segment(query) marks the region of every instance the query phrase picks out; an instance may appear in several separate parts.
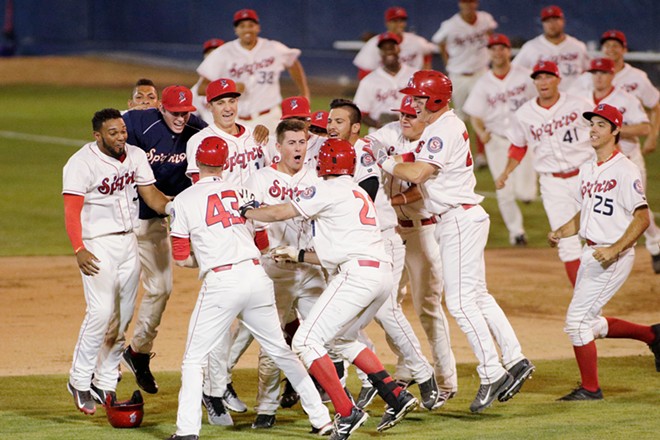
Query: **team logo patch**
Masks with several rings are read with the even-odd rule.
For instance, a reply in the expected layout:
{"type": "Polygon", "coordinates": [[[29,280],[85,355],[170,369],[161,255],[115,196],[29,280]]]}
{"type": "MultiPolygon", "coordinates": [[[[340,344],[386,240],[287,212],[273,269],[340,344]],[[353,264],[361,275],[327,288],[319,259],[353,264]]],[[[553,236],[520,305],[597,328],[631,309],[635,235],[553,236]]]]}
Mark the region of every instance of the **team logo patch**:
{"type": "Polygon", "coordinates": [[[316,193],[316,189],[315,186],[310,186],[300,193],[300,198],[305,199],[310,199],[314,197],[316,193]]]}
{"type": "Polygon", "coordinates": [[[184,92],[182,91],[180,92],[179,93],[179,103],[184,103],[186,101],[186,97],[184,92]]]}
{"type": "Polygon", "coordinates": [[[644,195],[644,189],[642,183],[640,179],[638,179],[634,181],[633,186],[634,189],[638,194],[643,195],[644,195]]]}
{"type": "Polygon", "coordinates": [[[429,152],[433,153],[437,153],[441,151],[443,147],[443,140],[438,137],[432,137],[428,142],[426,145],[429,152]]]}
{"type": "Polygon", "coordinates": [[[290,105],[292,110],[297,108],[298,106],[297,100],[295,99],[293,99],[290,101],[290,105]]]}
{"type": "Polygon", "coordinates": [[[365,167],[368,167],[374,165],[375,161],[375,160],[372,154],[367,153],[363,153],[360,159],[361,164],[365,167]]]}

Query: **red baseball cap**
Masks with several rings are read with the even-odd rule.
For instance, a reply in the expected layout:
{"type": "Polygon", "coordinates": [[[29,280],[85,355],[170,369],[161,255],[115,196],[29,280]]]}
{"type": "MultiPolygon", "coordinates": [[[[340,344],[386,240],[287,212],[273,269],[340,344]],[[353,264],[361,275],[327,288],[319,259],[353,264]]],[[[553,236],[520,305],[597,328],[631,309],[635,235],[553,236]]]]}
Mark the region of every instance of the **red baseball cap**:
{"type": "Polygon", "coordinates": [[[534,79],[538,74],[543,73],[547,73],[561,78],[560,72],[557,64],[551,61],[540,61],[534,66],[532,74],[530,76],[534,79]]]}
{"type": "Polygon", "coordinates": [[[555,5],[549,5],[551,6],[544,7],[541,11],[541,20],[544,21],[547,19],[552,18],[564,18],[564,14],[561,8],[555,5]]]}
{"type": "Polygon", "coordinates": [[[303,118],[307,118],[307,119],[311,117],[311,113],[309,101],[303,96],[293,96],[283,100],[281,105],[282,109],[282,115],[281,120],[296,117],[303,118]]]}
{"type": "Polygon", "coordinates": [[[599,116],[607,120],[612,123],[619,128],[623,127],[622,126],[623,117],[622,114],[617,108],[607,104],[599,104],[593,111],[589,112],[584,112],[583,117],[588,120],[591,120],[593,116],[599,116]]]}
{"type": "Polygon", "coordinates": [[[255,10],[249,9],[242,9],[234,13],[233,21],[233,25],[236,26],[240,21],[247,20],[251,20],[258,24],[259,20],[258,16],[255,10]]]}
{"type": "Polygon", "coordinates": [[[165,110],[172,112],[189,112],[196,111],[196,107],[192,104],[193,100],[192,93],[187,87],[178,85],[166,87],[162,92],[161,103],[165,110]]]}
{"type": "Polygon", "coordinates": [[[622,44],[624,48],[627,48],[627,40],[625,35],[622,31],[616,30],[609,30],[602,34],[600,41],[601,45],[608,40],[614,40],[618,41],[622,44]]]}
{"type": "Polygon", "coordinates": [[[203,51],[204,53],[211,49],[214,49],[221,46],[225,43],[225,41],[221,39],[214,38],[208,40],[203,43],[203,51]]]}
{"type": "Polygon", "coordinates": [[[412,96],[408,95],[406,95],[402,100],[400,106],[400,108],[396,109],[391,109],[391,111],[399,112],[410,116],[417,116],[417,114],[415,110],[412,106],[412,102],[413,102],[412,96]]]}
{"type": "Polygon", "coordinates": [[[509,39],[506,35],[494,33],[489,36],[488,40],[487,47],[491,48],[489,47],[496,45],[503,45],[509,48],[511,48],[511,44],[509,39]]]}
{"type": "Polygon", "coordinates": [[[611,59],[607,58],[596,58],[591,61],[590,65],[589,72],[604,72],[614,74],[614,63],[611,59]]]}
{"type": "Polygon", "coordinates": [[[208,84],[206,91],[206,99],[208,103],[212,102],[214,99],[228,96],[233,97],[237,97],[241,96],[241,93],[237,92],[236,85],[234,81],[230,79],[226,78],[221,78],[208,84]]]}
{"type": "Polygon", "coordinates": [[[407,19],[408,17],[406,10],[402,7],[394,6],[396,7],[391,7],[386,10],[384,16],[385,14],[385,21],[387,22],[396,19],[407,19]]]}
{"type": "Polygon", "coordinates": [[[327,131],[327,125],[329,113],[326,111],[317,111],[312,114],[311,119],[311,123],[310,125],[327,131]]]}
{"type": "Polygon", "coordinates": [[[379,33],[377,46],[380,47],[383,42],[389,41],[393,41],[397,44],[401,44],[401,40],[402,41],[400,36],[394,33],[388,31],[380,34],[379,33]]]}

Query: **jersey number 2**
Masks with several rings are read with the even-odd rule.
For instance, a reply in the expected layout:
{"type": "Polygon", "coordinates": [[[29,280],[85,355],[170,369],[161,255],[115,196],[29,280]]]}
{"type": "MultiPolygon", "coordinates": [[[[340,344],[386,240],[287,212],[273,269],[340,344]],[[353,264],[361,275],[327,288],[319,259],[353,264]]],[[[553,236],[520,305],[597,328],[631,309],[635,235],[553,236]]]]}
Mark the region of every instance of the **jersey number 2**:
{"type": "Polygon", "coordinates": [[[376,226],[376,220],[374,216],[369,216],[369,211],[372,205],[372,203],[361,193],[359,191],[353,190],[353,195],[354,193],[355,198],[359,199],[363,202],[363,206],[360,211],[360,220],[362,224],[367,225],[376,226]]]}
{"type": "Polygon", "coordinates": [[[234,190],[227,190],[217,194],[210,194],[207,201],[206,216],[206,225],[211,226],[220,223],[226,228],[236,224],[245,224],[245,219],[238,215],[233,214],[238,212],[238,198],[234,190]],[[227,210],[224,203],[226,200],[229,204],[230,210],[227,210]]]}

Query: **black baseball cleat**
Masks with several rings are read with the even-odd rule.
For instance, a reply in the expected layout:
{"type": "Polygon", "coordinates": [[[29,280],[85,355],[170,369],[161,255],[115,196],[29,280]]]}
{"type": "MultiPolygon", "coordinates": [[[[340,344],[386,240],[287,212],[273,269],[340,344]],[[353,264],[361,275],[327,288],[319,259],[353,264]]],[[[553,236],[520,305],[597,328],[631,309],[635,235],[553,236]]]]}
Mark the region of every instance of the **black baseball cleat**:
{"type": "Polygon", "coordinates": [[[103,390],[97,387],[91,382],[90,389],[90,393],[95,402],[103,406],[106,404],[106,399],[108,395],[116,395],[114,391],[103,390]]]}
{"type": "Polygon", "coordinates": [[[231,416],[226,409],[223,403],[223,399],[220,397],[210,396],[203,393],[202,402],[207,411],[208,420],[210,425],[223,426],[233,426],[233,421],[231,416]]]}
{"type": "Polygon", "coordinates": [[[527,238],[525,234],[520,234],[514,238],[514,243],[512,244],[516,247],[526,247],[528,243],[527,238]]]}
{"type": "Polygon", "coordinates": [[[253,429],[268,429],[273,427],[276,419],[275,415],[263,414],[257,414],[255,420],[250,427],[253,429]]]}
{"type": "Polygon", "coordinates": [[[589,391],[585,389],[580,385],[568,394],[556,400],[559,401],[580,401],[599,400],[603,400],[603,396],[601,388],[594,392],[589,391]]]}
{"type": "Polygon", "coordinates": [[[445,391],[441,390],[439,393],[439,396],[437,401],[435,405],[433,406],[432,410],[438,409],[443,406],[449,400],[455,397],[455,396],[457,392],[453,391],[445,391]]]}
{"type": "Polygon", "coordinates": [[[349,438],[351,434],[363,424],[364,424],[368,417],[368,413],[357,407],[353,407],[350,415],[346,417],[341,417],[340,413],[336,413],[333,425],[333,430],[330,437],[330,440],[345,440],[349,438]]]}
{"type": "Polygon", "coordinates": [[[470,406],[470,411],[474,413],[480,413],[491,405],[495,399],[505,391],[510,388],[514,381],[514,379],[509,373],[505,371],[504,375],[496,381],[490,384],[481,384],[475,398],[470,406]]]}
{"type": "Polygon", "coordinates": [[[381,432],[393,427],[401,421],[405,416],[407,414],[417,408],[419,402],[413,395],[406,390],[402,390],[397,399],[400,407],[396,409],[387,405],[386,410],[382,417],[380,422],[377,427],[377,431],[381,432]]]}
{"type": "Polygon", "coordinates": [[[363,409],[370,405],[373,400],[377,394],[377,389],[374,387],[367,387],[363,386],[360,391],[358,398],[355,404],[358,408],[363,409]]]}
{"type": "Polygon", "coordinates": [[[656,255],[652,255],[652,266],[655,273],[656,274],[660,274],[660,254],[656,255]]]}
{"type": "Polygon", "coordinates": [[[94,399],[89,391],[82,391],[75,388],[73,386],[69,381],[67,384],[67,388],[69,392],[73,397],[77,409],[87,415],[92,415],[96,413],[96,408],[94,399]]]}
{"type": "Polygon", "coordinates": [[[532,377],[532,375],[535,370],[535,366],[527,359],[522,359],[522,360],[513,365],[508,371],[514,380],[510,387],[498,396],[498,400],[501,402],[506,402],[518,393],[526,380],[532,377]]]}
{"type": "Polygon", "coordinates": [[[651,327],[655,335],[655,340],[648,346],[653,353],[655,357],[655,361],[656,371],[660,373],[660,323],[653,325],[651,327]]]}
{"type": "Polygon", "coordinates": [[[283,408],[290,408],[294,406],[300,399],[299,395],[292,386],[289,380],[286,377],[284,380],[284,389],[282,395],[280,399],[280,406],[283,408]]]}
{"type": "Polygon", "coordinates": [[[158,386],[149,368],[150,360],[154,354],[152,353],[134,353],[129,346],[122,352],[122,361],[134,374],[138,385],[141,389],[150,394],[156,394],[158,391],[158,386]]]}
{"type": "Polygon", "coordinates": [[[433,410],[437,403],[440,396],[440,394],[434,373],[429,379],[421,383],[419,383],[419,387],[422,405],[429,411],[433,410]]]}
{"type": "Polygon", "coordinates": [[[313,426],[312,427],[311,431],[308,433],[313,434],[320,436],[327,436],[331,434],[333,430],[333,422],[331,421],[319,428],[317,428],[313,426]]]}
{"type": "Polygon", "coordinates": [[[247,406],[237,395],[232,383],[227,383],[226,390],[222,397],[225,407],[231,411],[239,413],[243,413],[247,411],[247,406]]]}
{"type": "Polygon", "coordinates": [[[180,435],[174,434],[164,440],[199,440],[199,436],[197,435],[180,435]]]}

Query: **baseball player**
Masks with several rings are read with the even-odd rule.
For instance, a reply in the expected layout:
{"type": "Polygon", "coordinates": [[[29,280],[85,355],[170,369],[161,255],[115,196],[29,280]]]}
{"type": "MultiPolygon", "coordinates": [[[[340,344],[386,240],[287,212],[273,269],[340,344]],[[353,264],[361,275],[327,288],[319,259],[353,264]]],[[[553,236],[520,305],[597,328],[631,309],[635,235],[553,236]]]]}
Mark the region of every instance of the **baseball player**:
{"type": "Polygon", "coordinates": [[[378,47],[381,58],[381,66],[377,68],[367,75],[360,81],[353,102],[362,110],[362,122],[370,128],[380,128],[386,123],[396,120],[396,114],[391,109],[396,107],[402,96],[399,91],[407,82],[409,78],[417,69],[401,63],[399,57],[401,40],[400,36],[391,32],[386,32],[378,35],[378,47]]]}
{"type": "MultiPolygon", "coordinates": [[[[429,41],[422,37],[410,32],[405,32],[407,24],[408,16],[407,11],[402,7],[398,6],[394,6],[387,9],[384,15],[386,30],[399,36],[401,40],[399,58],[402,63],[410,66],[416,70],[431,67],[433,51],[433,45],[429,41]]],[[[381,65],[381,58],[379,54],[378,42],[378,36],[374,36],[366,42],[354,58],[353,63],[358,69],[358,79],[363,79],[366,75],[375,70],[381,65]]]]}
{"type": "MultiPolygon", "coordinates": [[[[425,209],[420,190],[417,186],[385,174],[384,179],[384,190],[395,209],[398,220],[398,231],[405,245],[405,266],[410,284],[414,309],[419,318],[431,346],[435,368],[435,374],[440,380],[437,407],[441,406],[456,394],[458,388],[456,362],[451,348],[448,323],[441,304],[443,285],[440,252],[434,237],[436,217],[425,209]]],[[[425,127],[418,119],[410,96],[406,96],[397,110],[400,114],[400,120],[386,125],[366,138],[370,144],[387,146],[389,154],[402,155],[412,158],[419,139],[425,127]]],[[[400,381],[408,383],[414,378],[399,356],[395,377],[400,381]]],[[[408,284],[402,279],[399,286],[408,284]]]]}
{"type": "Polygon", "coordinates": [[[257,13],[250,9],[241,9],[234,14],[233,23],[237,39],[229,42],[211,53],[196,69],[199,74],[204,80],[198,90],[205,90],[206,84],[220,78],[230,78],[237,83],[238,91],[243,94],[240,113],[238,117],[239,121],[251,127],[261,124],[266,126],[271,132],[275,130],[281,116],[279,105],[282,99],[280,88],[280,76],[282,71],[286,69],[298,87],[299,93],[309,99],[310,95],[304,70],[299,60],[300,50],[290,48],[279,42],[258,37],[261,30],[257,13]]]}
{"type": "Polygon", "coordinates": [[[293,339],[293,349],[330,397],[336,412],[332,439],[347,439],[368,417],[365,411],[355,406],[344,391],[332,361],[327,353],[327,344],[332,344],[334,350],[367,374],[376,389],[388,406],[377,429],[381,431],[391,428],[418,405],[417,399],[394,382],[374,353],[357,339],[358,332],[368,324],[389,296],[393,288],[391,259],[385,250],[374,205],[367,193],[354,182],[352,177],[356,164],[355,148],[347,141],[329,138],[320,149],[317,171],[323,180],[308,188],[290,202],[257,209],[248,209],[251,205],[243,205],[242,212],[246,218],[263,222],[283,221],[301,216],[314,221],[313,240],[315,252],[300,251],[288,257],[293,260],[321,264],[332,277],[326,289],[314,305],[293,339]]]}
{"type": "MultiPolygon", "coordinates": [[[[486,47],[488,37],[498,25],[492,15],[484,11],[478,11],[479,0],[459,0],[458,5],[459,11],[449,19],[442,22],[440,27],[432,37],[432,41],[438,45],[446,69],[453,85],[453,92],[452,101],[456,113],[463,121],[467,121],[468,117],[463,110],[463,106],[477,79],[486,72],[488,65],[488,55],[486,47]]],[[[475,162],[478,169],[487,166],[483,144],[477,136],[475,162]]]]}
{"type": "MultiPolygon", "coordinates": [[[[462,110],[469,115],[472,126],[477,135],[484,145],[488,164],[493,180],[500,176],[505,167],[509,143],[506,137],[506,129],[511,124],[513,113],[528,100],[536,95],[528,70],[522,67],[511,65],[511,45],[508,37],[502,34],[491,34],[488,40],[488,51],[491,62],[491,69],[477,80],[462,110]]],[[[523,246],[527,245],[527,238],[524,230],[522,213],[516,203],[516,199],[528,202],[536,198],[537,185],[531,157],[526,156],[512,175],[509,183],[505,188],[495,191],[500,213],[509,232],[510,245],[523,246]]]]}
{"type": "Polygon", "coordinates": [[[155,85],[152,80],[145,78],[139,78],[136,82],[131,95],[131,99],[128,100],[127,105],[128,109],[139,109],[158,108],[159,103],[158,96],[158,92],[155,85]]]}
{"type": "Polygon", "coordinates": [[[170,439],[198,438],[202,416],[200,404],[203,394],[203,369],[210,353],[222,338],[223,334],[228,333],[233,320],[238,317],[259,342],[266,352],[285,373],[301,397],[302,405],[316,430],[330,431],[331,423],[328,410],[322,403],[314,385],[301,362],[286,344],[279,323],[272,284],[259,262],[260,252],[255,244],[251,229],[240,215],[238,208],[249,191],[223,180],[222,175],[229,156],[229,146],[223,138],[211,136],[202,139],[195,157],[201,180],[180,194],[174,201],[171,229],[173,257],[179,266],[199,267],[203,282],[196,305],[191,316],[182,366],[182,379],[177,418],[177,431],[170,439]]]}
{"type": "MultiPolygon", "coordinates": [[[[241,96],[234,81],[227,78],[221,78],[210,83],[206,90],[206,100],[215,122],[191,138],[187,145],[187,157],[194,157],[198,147],[204,138],[214,136],[224,139],[228,146],[228,159],[225,165],[224,180],[236,186],[245,186],[248,179],[254,172],[265,167],[266,161],[262,146],[257,144],[250,129],[236,122],[239,110],[239,100],[241,96]]],[[[205,385],[205,394],[214,400],[222,398],[226,407],[235,412],[247,412],[247,406],[237,397],[231,381],[231,372],[233,365],[228,365],[233,339],[241,339],[233,345],[240,348],[240,352],[230,355],[237,360],[252,340],[252,334],[240,324],[235,335],[227,333],[210,356],[208,375],[205,385]]],[[[190,160],[186,173],[195,183],[199,178],[199,171],[194,163],[190,160]]],[[[263,240],[266,236],[265,232],[257,237],[260,249],[268,245],[263,240]]],[[[217,423],[225,423],[219,419],[217,423]]]]}
{"type": "MultiPolygon", "coordinates": [[[[193,95],[193,104],[196,108],[195,114],[202,119],[209,125],[213,123],[213,117],[206,105],[206,99],[203,92],[200,96],[199,89],[204,81],[204,77],[199,77],[197,83],[190,88],[193,95]]],[[[207,40],[203,44],[203,59],[206,59],[211,52],[224,44],[224,40],[216,38],[207,40]]]]}
{"type": "Polygon", "coordinates": [[[596,153],[595,159],[580,166],[579,183],[575,196],[580,201],[581,207],[574,217],[560,227],[548,233],[548,241],[551,246],[556,246],[560,239],[577,234],[587,241],[581,256],[581,264],[573,296],[567,312],[565,330],[571,340],[581,377],[581,385],[558,400],[564,401],[587,400],[602,400],[603,396],[598,380],[596,338],[624,338],[638,340],[647,343],[655,356],[656,371],[660,371],[660,324],[649,326],[636,324],[612,317],[602,317],[602,309],[628,278],[634,263],[634,244],[649,224],[649,212],[639,169],[617,149],[624,116],[614,107],[607,104],[599,104],[593,111],[582,113],[591,123],[590,142],[596,153]]]}
{"type": "MultiPolygon", "coordinates": [[[[185,174],[187,164],[186,157],[186,141],[206,125],[202,120],[189,113],[196,109],[192,104],[192,93],[184,86],[170,86],[163,89],[161,102],[158,109],[130,110],[123,115],[128,135],[127,142],[140,148],[145,152],[156,179],[156,187],[169,196],[175,196],[191,184],[185,174]]],[[[158,386],[150,370],[151,352],[161,319],[172,290],[172,275],[170,251],[170,243],[167,226],[164,219],[140,200],[139,224],[137,230],[142,282],[145,290],[138,312],[138,316],[133,331],[133,337],[123,354],[123,361],[135,375],[138,386],[148,393],[157,393],[158,386]]]]}
{"type": "Polygon", "coordinates": [[[104,109],[95,113],[92,124],[95,141],[85,145],[68,160],[63,171],[63,192],[66,230],[72,245],[81,274],[87,308],[73,355],[73,360],[67,387],[78,410],[88,415],[96,413],[95,401],[104,405],[109,394],[116,392],[117,372],[122,354],[125,332],[133,315],[140,273],[137,238],[134,232],[138,227],[138,194],[145,204],[160,214],[165,214],[168,200],[154,185],[156,180],[145,153],[140,149],[126,143],[128,135],[120,111],[113,109],[104,109]]]}
{"type": "MultiPolygon", "coordinates": [[[[360,130],[360,111],[356,105],[348,100],[336,99],[331,102],[331,108],[328,120],[328,131],[330,138],[348,141],[354,148],[359,161],[355,168],[354,179],[369,195],[375,204],[378,221],[386,252],[393,263],[393,286],[389,296],[377,312],[374,318],[386,333],[389,343],[397,354],[401,355],[407,368],[419,386],[424,407],[430,410],[438,407],[439,391],[432,366],[423,355],[419,341],[405,315],[398,300],[398,287],[405,261],[405,247],[400,236],[396,231],[397,217],[384,189],[380,173],[366,141],[358,138],[360,130]]],[[[356,403],[359,408],[364,408],[370,404],[378,391],[367,377],[364,382],[356,403]]],[[[366,344],[373,345],[365,334],[360,336],[366,344]]]]}
{"type": "MultiPolygon", "coordinates": [[[[559,86],[562,79],[557,65],[550,61],[541,61],[535,66],[531,75],[538,94],[537,98],[529,100],[514,113],[510,126],[507,130],[507,137],[511,143],[506,167],[496,181],[497,190],[504,188],[508,178],[525,156],[528,146],[532,149],[534,170],[539,174],[540,191],[544,206],[551,228],[555,229],[573,217],[579,209],[579,205],[571,195],[573,190],[577,185],[579,166],[592,159],[594,153],[589,143],[589,130],[585,120],[579,116],[592,107],[587,100],[559,91],[559,86]]],[[[581,245],[577,237],[569,237],[561,240],[558,246],[560,259],[564,264],[570,282],[574,287],[580,262],[581,245]]]]}
{"type": "Polygon", "coordinates": [[[440,217],[434,232],[440,247],[443,268],[446,306],[465,334],[479,362],[477,369],[481,384],[469,410],[479,413],[489,407],[495,399],[506,401],[513,397],[536,368],[524,356],[514,331],[504,313],[486,287],[484,260],[484,249],[487,241],[490,222],[487,214],[479,204],[483,198],[474,192],[476,182],[466,126],[449,107],[452,90],[450,78],[432,69],[416,72],[402,92],[413,97],[413,106],[421,122],[427,125],[415,151],[415,162],[401,163],[381,149],[377,151],[379,165],[388,173],[400,179],[420,185],[425,201],[425,207],[433,214],[440,217]],[[503,356],[500,362],[494,337],[503,356]]]}
{"type": "Polygon", "coordinates": [[[569,90],[572,84],[589,66],[589,58],[585,44],[564,32],[565,20],[563,10],[557,6],[547,6],[542,9],[540,15],[543,27],[543,33],[523,45],[513,61],[513,65],[519,65],[530,69],[541,61],[551,61],[558,65],[562,79],[560,90],[565,91],[569,90]]]}

